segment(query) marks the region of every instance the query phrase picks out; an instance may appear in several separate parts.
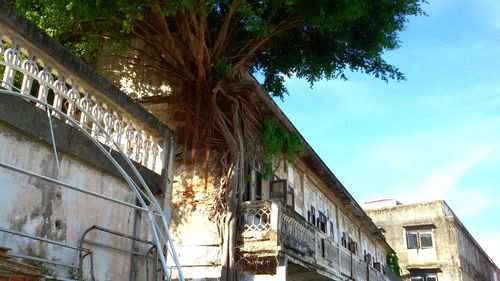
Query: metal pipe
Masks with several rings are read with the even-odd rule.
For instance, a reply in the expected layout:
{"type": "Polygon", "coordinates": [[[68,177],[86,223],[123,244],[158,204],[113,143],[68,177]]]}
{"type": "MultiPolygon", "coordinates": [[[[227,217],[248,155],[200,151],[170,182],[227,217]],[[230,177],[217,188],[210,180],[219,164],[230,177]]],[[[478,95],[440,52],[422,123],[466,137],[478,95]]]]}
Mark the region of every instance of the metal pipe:
{"type": "Polygon", "coordinates": [[[144,254],[139,252],[128,250],[123,249],[116,247],[104,244],[104,243],[90,241],[88,240],[84,240],[83,242],[87,244],[98,246],[123,252],[133,254],[133,255],[144,256],[144,254]]]}
{"type": "Polygon", "coordinates": [[[46,110],[48,118],[48,121],[50,129],[52,143],[52,147],[54,152],[54,156],[56,164],[56,168],[57,174],[56,178],[59,178],[60,174],[60,163],[58,154],[57,149],[54,132],[50,110],[47,108],[46,110]]]}
{"type": "Polygon", "coordinates": [[[9,254],[9,256],[17,258],[19,258],[37,261],[41,262],[46,263],[57,265],[65,267],[77,269],[79,268],[78,266],[61,263],[54,261],[48,260],[46,259],[29,256],[19,254],[13,253],[15,254],[9,254]]]}
{"type": "MultiPolygon", "coordinates": [[[[165,276],[166,274],[167,280],[170,280],[170,276],[166,262],[165,257],[163,253],[162,246],[159,239],[158,234],[156,230],[154,223],[150,224],[150,225],[153,236],[154,236],[157,248],[157,255],[160,259],[165,276]]],[[[154,222],[154,219],[151,214],[148,213],[148,217],[150,221],[154,222]]]]}
{"type": "Polygon", "coordinates": [[[60,242],[44,238],[38,237],[24,233],[0,227],[0,231],[28,238],[56,245],[80,251],[89,252],[90,252],[90,250],[83,248],[82,248],[75,246],[69,245],[65,243],[60,242]]]}
{"type": "Polygon", "coordinates": [[[19,168],[0,162],[0,167],[15,171],[26,175],[35,177],[48,182],[77,191],[90,195],[106,200],[122,205],[146,212],[149,211],[145,208],[144,208],[122,201],[102,195],[101,194],[86,190],[82,188],[76,187],[54,179],[35,173],[19,168]]]}
{"type": "Polygon", "coordinates": [[[123,233],[122,233],[109,229],[99,226],[95,225],[91,228],[94,229],[95,229],[112,234],[134,240],[147,244],[151,245],[155,245],[155,243],[151,241],[139,238],[123,233]]]}
{"type": "MultiPolygon", "coordinates": [[[[155,247],[156,249],[156,245],[152,245],[148,250],[145,255],[146,271],[146,281],[149,281],[149,261],[150,257],[149,256],[151,252],[155,247]]],[[[157,258],[153,259],[156,261],[157,261],[157,258]]],[[[156,278],[155,279],[156,281],[156,278]]]]}
{"type": "Polygon", "coordinates": [[[182,270],[180,270],[181,267],[179,259],[175,249],[171,235],[169,231],[168,224],[167,224],[165,216],[161,216],[161,217],[168,241],[170,247],[170,251],[172,256],[174,260],[174,262],[178,270],[179,279],[180,281],[184,281],[184,278],[182,270]]]}

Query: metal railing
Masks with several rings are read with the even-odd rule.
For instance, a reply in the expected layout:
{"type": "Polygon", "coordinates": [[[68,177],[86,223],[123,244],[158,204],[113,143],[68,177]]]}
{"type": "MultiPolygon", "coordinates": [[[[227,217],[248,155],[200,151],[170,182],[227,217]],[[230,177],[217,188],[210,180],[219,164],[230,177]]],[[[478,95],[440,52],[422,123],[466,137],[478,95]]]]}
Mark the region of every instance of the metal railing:
{"type": "MultiPolygon", "coordinates": [[[[4,2],[0,1],[0,96],[4,95],[16,97],[32,105],[34,110],[45,112],[49,124],[57,176],[49,177],[0,161],[0,167],[58,185],[58,186],[87,194],[111,202],[127,206],[146,214],[150,232],[166,279],[170,280],[171,268],[167,266],[166,256],[170,255],[173,259],[179,280],[184,280],[180,265],[170,233],[167,220],[168,214],[162,207],[135,166],[134,161],[155,172],[166,176],[166,184],[171,184],[171,176],[175,146],[172,134],[156,130],[158,126],[152,126],[143,120],[157,120],[153,117],[148,117],[145,110],[141,111],[133,101],[121,93],[114,96],[102,91],[102,87],[96,87],[87,79],[82,79],[77,75],[70,75],[79,72],[63,62],[52,57],[47,46],[36,47],[41,44],[39,40],[53,44],[54,49],[61,50],[61,46],[55,44],[40,31],[15,12],[4,2]],[[58,119],[80,132],[80,137],[88,139],[98,152],[105,156],[116,170],[138,202],[137,206],[129,203],[60,181],[58,177],[60,166],[57,144],[55,142],[54,119],[58,119]],[[44,38],[30,38],[26,34],[33,31],[44,38]],[[137,115],[137,111],[145,113],[146,117],[137,115]],[[16,28],[25,29],[17,33],[16,28]]],[[[60,54],[52,54],[55,58],[60,54]]],[[[84,65],[80,61],[77,66],[84,65]]]]}
{"type": "Polygon", "coordinates": [[[294,258],[303,259],[307,263],[312,264],[322,270],[330,271],[334,275],[342,275],[354,280],[371,281],[381,281],[392,280],[382,272],[370,266],[359,257],[340,245],[334,241],[326,234],[322,232],[317,228],[309,223],[301,216],[288,207],[283,205],[280,200],[269,200],[271,201],[253,202],[243,202],[241,205],[241,214],[240,218],[242,243],[241,247],[245,252],[254,250],[257,251],[268,251],[272,249],[264,249],[251,244],[256,239],[276,239],[276,245],[281,246],[298,254],[294,258]],[[256,220],[248,219],[248,214],[260,214],[266,212],[266,228],[261,228],[262,220],[256,220]],[[274,232],[278,235],[267,235],[266,232],[274,232]],[[249,244],[248,251],[245,246],[245,242],[249,244]],[[263,232],[259,234],[255,232],[263,232]]]}

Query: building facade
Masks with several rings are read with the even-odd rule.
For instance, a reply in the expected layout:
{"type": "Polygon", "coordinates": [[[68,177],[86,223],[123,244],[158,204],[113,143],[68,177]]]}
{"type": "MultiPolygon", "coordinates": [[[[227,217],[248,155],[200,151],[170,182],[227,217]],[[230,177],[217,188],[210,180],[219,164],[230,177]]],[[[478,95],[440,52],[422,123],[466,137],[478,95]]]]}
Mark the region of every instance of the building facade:
{"type": "Polygon", "coordinates": [[[173,249],[168,242],[168,230],[161,227],[171,204],[170,198],[175,144],[174,133],[143,108],[82,62],[17,13],[4,1],[0,1],[0,268],[0,280],[89,280],[95,281],[116,280],[160,280],[165,272],[176,271],[175,267],[166,269],[166,262],[161,262],[161,258],[173,249]],[[154,235],[160,235],[165,238],[160,240],[154,235]]]}
{"type": "MultiPolygon", "coordinates": [[[[248,165],[247,182],[239,203],[239,225],[237,263],[241,274],[241,280],[386,280],[399,280],[386,264],[386,257],[393,251],[377,228],[347,190],[322,161],[304,139],[305,147],[293,164],[284,159],[277,163],[278,169],[269,179],[264,178],[262,165],[257,158],[248,165]]],[[[172,224],[173,234],[181,260],[185,263],[184,274],[194,280],[217,280],[220,275],[220,240],[216,225],[207,213],[206,195],[209,191],[199,176],[193,177],[197,170],[178,163],[174,175],[172,224]],[[186,204],[184,194],[190,194],[191,201],[186,204]],[[205,232],[200,235],[200,228],[205,232]]],[[[281,125],[291,131],[296,131],[292,124],[262,88],[260,92],[260,105],[281,125]]],[[[167,105],[156,101],[142,103],[163,122],[169,122],[164,112],[167,105]]]]}
{"type": "Polygon", "coordinates": [[[386,239],[396,252],[401,266],[404,279],[414,281],[496,281],[500,280],[500,271],[496,264],[492,261],[444,201],[438,201],[410,204],[402,204],[394,200],[381,200],[365,203],[365,210],[376,225],[384,231],[386,239]]]}
{"type": "MultiPolygon", "coordinates": [[[[221,270],[221,240],[217,227],[208,214],[207,190],[195,167],[173,166],[175,148],[174,133],[160,121],[165,108],[161,103],[146,105],[156,117],[137,104],[84,64],[74,58],[60,46],[10,8],[5,1],[0,0],[0,190],[0,247],[11,248],[10,257],[39,263],[54,270],[41,272],[57,280],[161,280],[168,279],[191,280],[219,280],[221,270]],[[171,242],[168,231],[158,231],[158,226],[168,220],[175,247],[171,242]],[[184,276],[175,268],[181,265],[184,276]]],[[[269,179],[264,178],[259,158],[249,163],[247,184],[239,202],[237,256],[241,280],[378,280],[396,280],[386,263],[386,256],[394,252],[363,210],[304,139],[305,149],[293,164],[281,158],[279,168],[269,179]]],[[[297,131],[268,95],[260,88],[261,106],[282,126],[290,131],[297,131]]]]}

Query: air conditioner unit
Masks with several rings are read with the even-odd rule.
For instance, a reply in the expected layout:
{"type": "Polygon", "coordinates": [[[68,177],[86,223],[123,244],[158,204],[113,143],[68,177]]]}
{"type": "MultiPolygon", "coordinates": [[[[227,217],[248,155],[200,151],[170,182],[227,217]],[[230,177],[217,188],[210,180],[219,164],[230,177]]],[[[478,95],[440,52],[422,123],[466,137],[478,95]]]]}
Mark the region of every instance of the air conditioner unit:
{"type": "Polygon", "coordinates": [[[373,266],[376,270],[381,271],[381,263],[379,262],[375,262],[373,266]]]}

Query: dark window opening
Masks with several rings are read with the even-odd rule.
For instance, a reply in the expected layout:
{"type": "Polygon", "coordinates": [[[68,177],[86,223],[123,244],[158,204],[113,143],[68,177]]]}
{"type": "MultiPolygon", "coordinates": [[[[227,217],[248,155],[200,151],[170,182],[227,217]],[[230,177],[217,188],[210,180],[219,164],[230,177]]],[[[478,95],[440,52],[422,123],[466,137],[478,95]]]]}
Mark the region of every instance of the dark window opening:
{"type": "Polygon", "coordinates": [[[348,250],[354,254],[357,254],[357,242],[356,242],[349,237],[349,241],[347,245],[348,250]]]}
{"type": "Polygon", "coordinates": [[[311,206],[309,211],[308,212],[308,222],[314,225],[315,225],[316,220],[315,209],[313,206],[311,206]]]}
{"type": "Polygon", "coordinates": [[[319,212],[318,222],[317,226],[322,232],[326,233],[327,218],[324,214],[323,212],[319,212]]]}
{"type": "Polygon", "coordinates": [[[261,201],[262,199],[262,174],[253,168],[249,168],[248,171],[248,175],[249,179],[246,186],[244,192],[243,190],[242,199],[244,201],[261,201]]]}
{"type": "Polygon", "coordinates": [[[294,188],[289,185],[287,189],[286,205],[291,208],[294,209],[294,188]]]}
{"type": "Polygon", "coordinates": [[[262,177],[261,173],[256,171],[255,174],[255,200],[260,201],[262,200],[262,177]]]}

